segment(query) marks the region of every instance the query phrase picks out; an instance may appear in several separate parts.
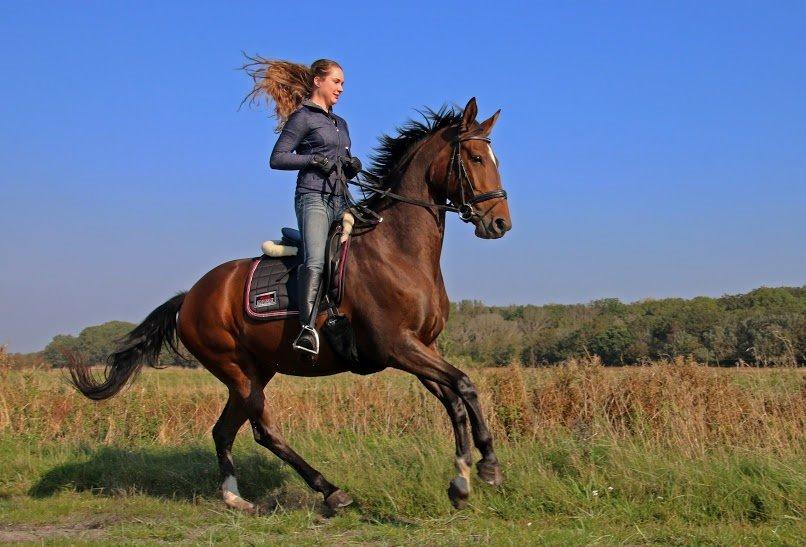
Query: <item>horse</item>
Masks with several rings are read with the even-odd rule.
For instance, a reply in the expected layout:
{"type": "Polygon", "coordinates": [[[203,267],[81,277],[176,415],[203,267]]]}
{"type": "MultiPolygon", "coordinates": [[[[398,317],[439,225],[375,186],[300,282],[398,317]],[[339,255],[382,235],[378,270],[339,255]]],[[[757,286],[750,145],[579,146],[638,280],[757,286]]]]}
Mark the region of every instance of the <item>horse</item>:
{"type": "MultiPolygon", "coordinates": [[[[291,350],[291,342],[299,327],[297,318],[258,323],[245,315],[243,294],[252,259],[238,259],[221,264],[204,275],[186,292],[179,293],[154,310],[124,338],[119,349],[110,355],[102,378],[95,377],[85,365],[73,361],[68,367],[72,384],[86,397],[98,401],[115,395],[135,377],[145,363],[153,365],[165,344],[178,353],[176,337],[195,358],[227,387],[229,397],[212,431],[221,477],[221,493],[226,506],[253,513],[258,508],[239,494],[231,449],[238,430],[248,420],[255,440],[295,469],[311,489],[323,495],[325,505],[334,511],[353,502],[351,496],[333,484],[288,445],[272,422],[263,390],[276,374],[315,377],[347,372],[370,374],[391,368],[412,374],[444,405],[454,430],[456,476],[449,482],[448,497],[456,508],[465,507],[469,496],[472,455],[467,429],[469,424],[473,443],[482,456],[476,465],[478,475],[486,484],[501,485],[503,477],[475,387],[466,374],[441,357],[435,341],[448,320],[449,304],[440,265],[447,212],[458,212],[461,219],[474,225],[477,238],[498,239],[512,228],[509,208],[489,135],[500,114],[500,109],[482,123],[476,120],[478,109],[474,96],[461,111],[443,107],[437,112],[429,109],[424,122],[409,120],[394,138],[384,134],[369,172],[379,180],[375,194],[365,199],[366,210],[382,215],[382,222],[352,234],[340,310],[351,324],[360,365],[351,364],[323,343],[317,358],[291,350]]],[[[319,329],[325,319],[321,311],[316,323],[319,329]]]]}

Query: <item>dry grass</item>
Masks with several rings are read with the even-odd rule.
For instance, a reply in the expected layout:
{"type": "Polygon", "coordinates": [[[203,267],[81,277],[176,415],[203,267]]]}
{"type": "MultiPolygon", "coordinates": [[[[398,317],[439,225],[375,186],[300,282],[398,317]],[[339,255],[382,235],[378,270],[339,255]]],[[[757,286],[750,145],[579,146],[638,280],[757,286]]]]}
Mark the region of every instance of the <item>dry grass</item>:
{"type": "MultiPolygon", "coordinates": [[[[491,429],[499,442],[527,439],[548,439],[560,432],[584,439],[638,440],[662,447],[673,447],[687,454],[700,454],[714,447],[745,447],[777,454],[802,450],[806,412],[806,373],[796,369],[755,370],[741,369],[713,369],[680,359],[641,367],[610,369],[595,361],[571,361],[559,367],[544,369],[471,369],[491,429]]],[[[206,371],[169,370],[147,371],[136,384],[108,402],[90,403],[70,388],[59,371],[3,369],[0,385],[0,432],[42,439],[113,443],[132,439],[174,446],[207,436],[225,401],[226,389],[206,371]]],[[[450,437],[450,427],[442,406],[414,380],[399,373],[385,373],[365,378],[349,375],[323,379],[276,378],[266,390],[277,422],[284,431],[347,431],[363,436],[380,434],[393,436],[432,430],[450,437]]]]}
{"type": "Polygon", "coordinates": [[[0,525],[13,539],[114,542],[267,543],[455,544],[471,542],[497,544],[802,544],[806,485],[803,436],[806,371],[794,369],[712,369],[682,360],[621,369],[604,368],[597,362],[573,362],[551,369],[470,369],[495,437],[506,480],[497,490],[477,483],[468,510],[454,512],[444,492],[451,475],[452,434],[443,407],[412,378],[394,371],[367,377],[349,375],[320,379],[276,378],[267,390],[275,418],[296,450],[358,501],[355,507],[325,521],[316,515],[322,502],[294,472],[251,440],[247,427],[234,445],[241,492],[271,510],[259,518],[223,510],[219,475],[209,431],[226,399],[225,387],[204,370],[147,370],[132,387],[107,402],[93,403],[73,391],[62,371],[0,368],[0,525]],[[88,521],[101,532],[87,537],[77,525],[88,521]]]}

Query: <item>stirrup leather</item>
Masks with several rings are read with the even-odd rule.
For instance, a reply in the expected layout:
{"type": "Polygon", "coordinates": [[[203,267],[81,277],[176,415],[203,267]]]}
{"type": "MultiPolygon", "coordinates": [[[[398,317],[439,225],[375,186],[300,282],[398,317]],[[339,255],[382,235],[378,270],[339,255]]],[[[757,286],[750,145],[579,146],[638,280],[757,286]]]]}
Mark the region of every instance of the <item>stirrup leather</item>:
{"type": "Polygon", "coordinates": [[[310,326],[306,325],[302,325],[302,329],[292,344],[292,348],[299,351],[303,351],[315,355],[317,355],[319,351],[319,337],[318,333],[316,329],[310,326]],[[306,347],[298,345],[297,343],[302,335],[306,331],[312,332],[314,339],[314,349],[312,350],[306,347]]]}

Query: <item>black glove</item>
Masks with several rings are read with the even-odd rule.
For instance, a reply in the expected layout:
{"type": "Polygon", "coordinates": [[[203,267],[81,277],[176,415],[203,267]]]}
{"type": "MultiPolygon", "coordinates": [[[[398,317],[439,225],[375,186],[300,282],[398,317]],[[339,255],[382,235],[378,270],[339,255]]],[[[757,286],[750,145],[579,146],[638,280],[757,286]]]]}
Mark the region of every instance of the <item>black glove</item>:
{"type": "Polygon", "coordinates": [[[362,169],[362,165],[360,160],[356,157],[344,157],[341,158],[343,170],[345,176],[348,180],[354,178],[362,169]]]}
{"type": "Polygon", "coordinates": [[[330,174],[335,168],[335,163],[327,157],[317,154],[310,160],[309,166],[316,168],[326,176],[330,174]]]}

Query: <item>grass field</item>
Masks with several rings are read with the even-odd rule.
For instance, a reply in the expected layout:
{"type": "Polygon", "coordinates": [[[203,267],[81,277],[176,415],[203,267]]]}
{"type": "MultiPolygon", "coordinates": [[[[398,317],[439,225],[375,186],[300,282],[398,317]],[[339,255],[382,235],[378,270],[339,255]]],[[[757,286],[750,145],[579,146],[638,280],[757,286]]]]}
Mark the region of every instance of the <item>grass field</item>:
{"type": "Polygon", "coordinates": [[[72,392],[59,371],[0,371],[0,541],[105,542],[361,543],[628,544],[798,544],[805,535],[806,477],[804,430],[806,423],[806,373],[795,369],[713,369],[679,361],[625,369],[606,369],[595,363],[572,363],[551,369],[467,369],[477,384],[507,481],[497,490],[475,481],[469,509],[454,511],[444,493],[453,474],[453,436],[442,406],[412,379],[392,371],[365,378],[350,375],[321,379],[276,378],[267,389],[274,415],[290,444],[333,482],[352,495],[357,503],[333,517],[324,517],[321,502],[289,467],[253,442],[248,428],[241,431],[234,448],[242,494],[260,503],[264,514],[252,517],[226,509],[219,497],[218,471],[209,431],[225,401],[225,389],[203,370],[147,370],[132,387],[107,402],[93,403],[72,392]]]}

